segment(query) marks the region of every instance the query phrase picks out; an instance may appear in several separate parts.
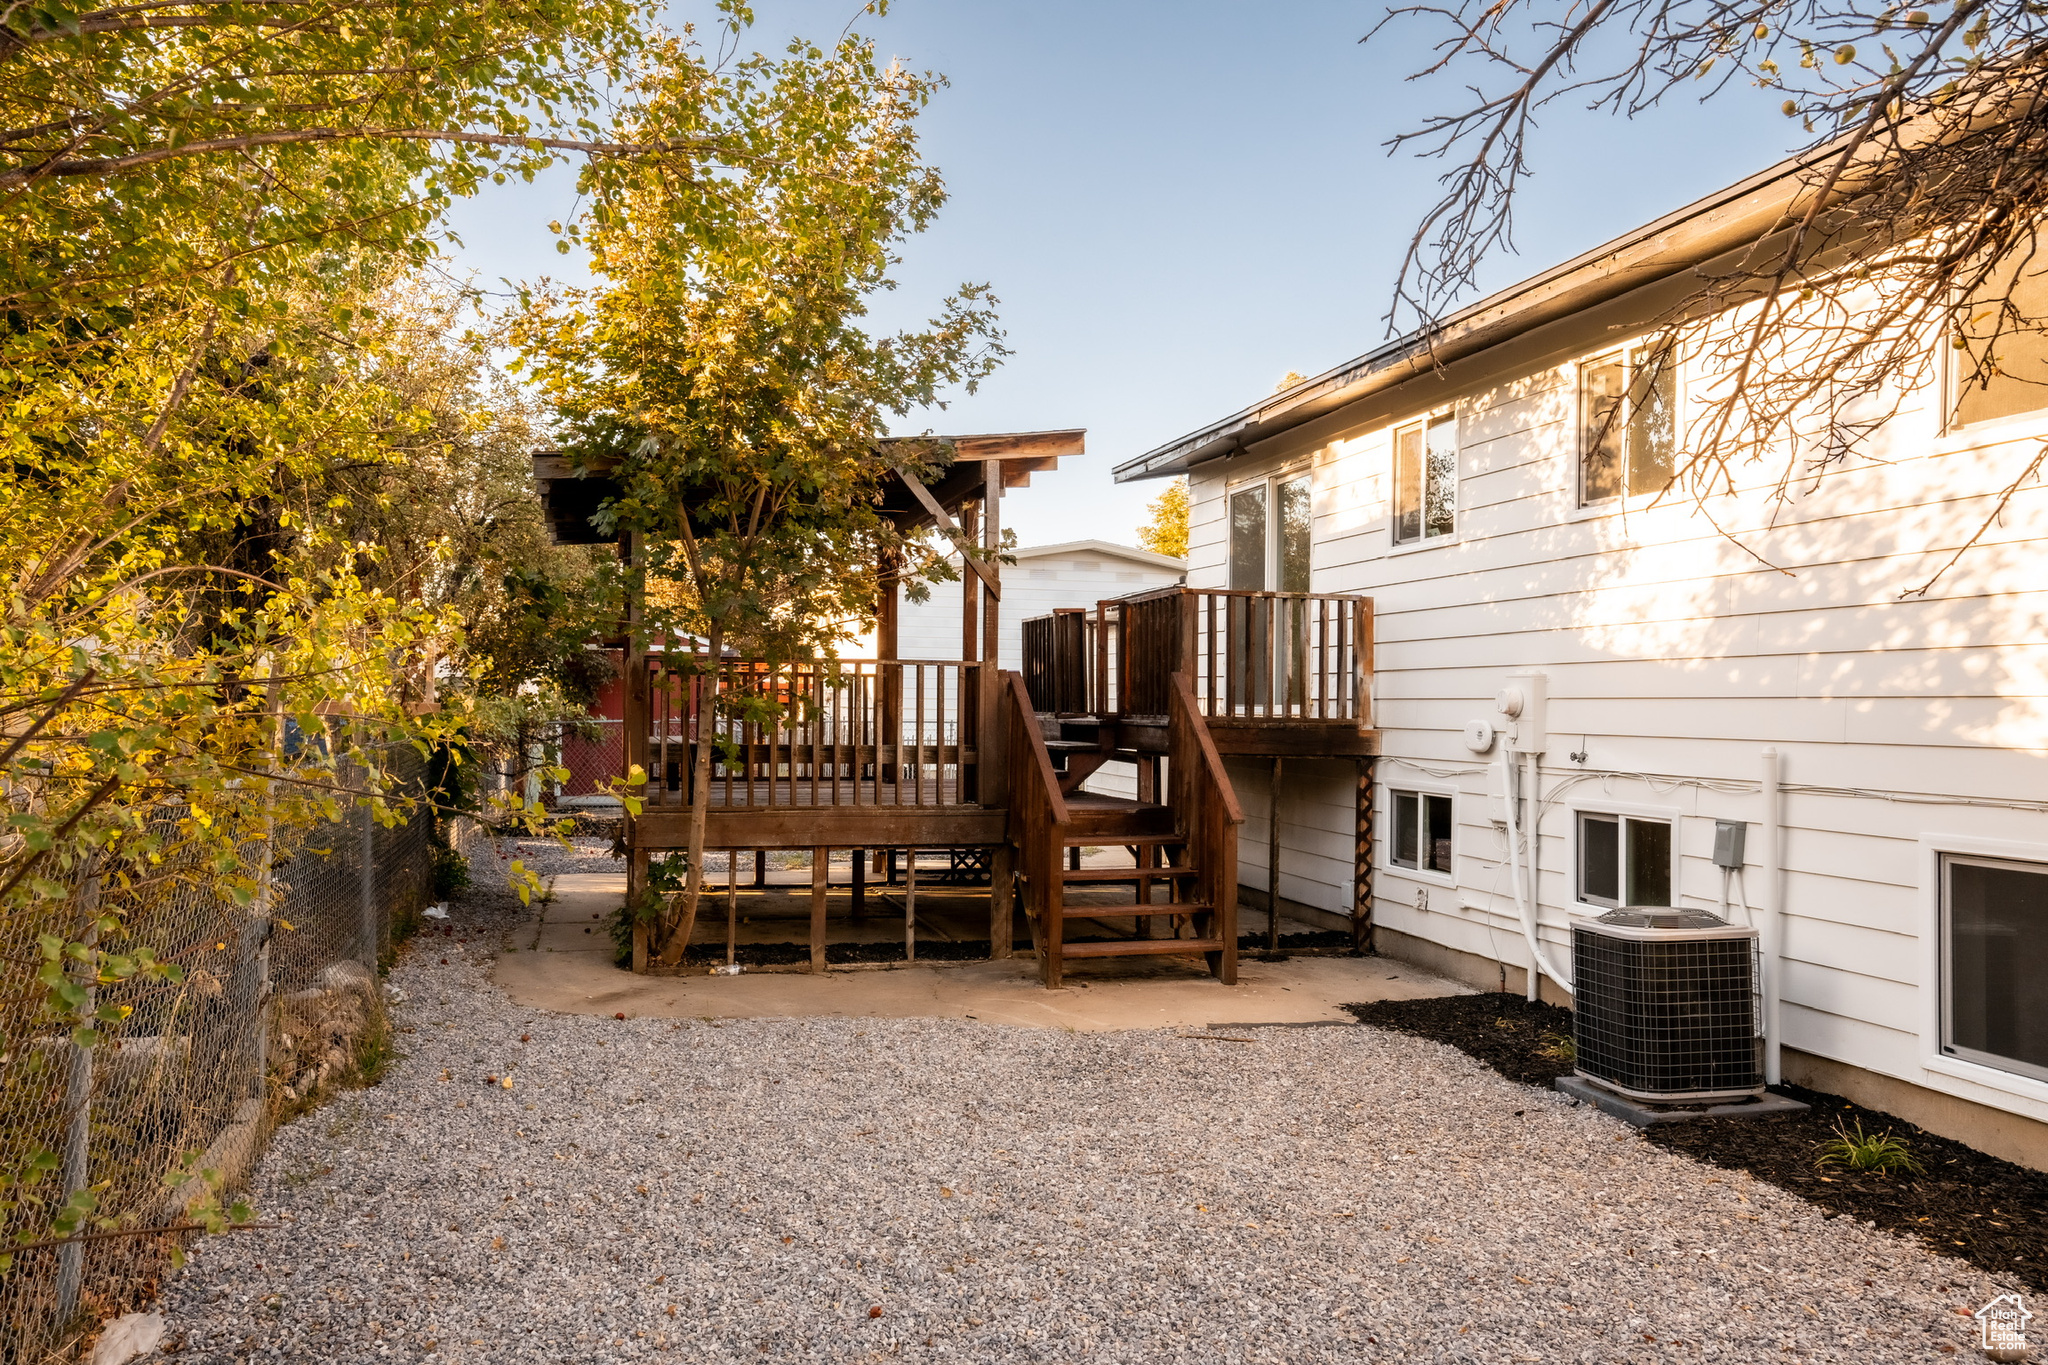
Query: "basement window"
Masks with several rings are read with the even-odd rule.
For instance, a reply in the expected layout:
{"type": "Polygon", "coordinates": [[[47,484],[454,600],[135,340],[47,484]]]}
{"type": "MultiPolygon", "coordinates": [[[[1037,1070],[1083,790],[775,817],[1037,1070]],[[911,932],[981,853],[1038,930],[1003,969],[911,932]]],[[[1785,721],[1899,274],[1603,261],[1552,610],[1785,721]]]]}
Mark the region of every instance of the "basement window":
{"type": "Polygon", "coordinates": [[[1611,907],[1628,906],[1669,907],[1672,903],[1672,825],[1666,821],[1592,812],[1578,813],[1578,897],[1582,903],[1611,907]]]}
{"type": "Polygon", "coordinates": [[[2048,1080],[2048,995],[2039,986],[2048,976],[2048,864],[1948,855],[1942,859],[1941,936],[1942,972],[1942,1051],[1947,1055],[2039,1080],[2048,1080]]]}
{"type": "Polygon", "coordinates": [[[1452,534],[1455,527],[1458,475],[1458,434],[1455,414],[1446,414],[1396,430],[1393,442],[1394,456],[1393,543],[1400,546],[1452,534]]]}
{"type": "Polygon", "coordinates": [[[1453,798],[1449,795],[1396,790],[1391,792],[1392,832],[1391,863],[1396,866],[1451,876],[1452,872],[1453,823],[1453,798]]]}
{"type": "Polygon", "coordinates": [[[1663,492],[1675,475],[1676,357],[1670,348],[1635,345],[1583,363],[1580,367],[1581,441],[1580,502],[1585,505],[1663,492]]]}

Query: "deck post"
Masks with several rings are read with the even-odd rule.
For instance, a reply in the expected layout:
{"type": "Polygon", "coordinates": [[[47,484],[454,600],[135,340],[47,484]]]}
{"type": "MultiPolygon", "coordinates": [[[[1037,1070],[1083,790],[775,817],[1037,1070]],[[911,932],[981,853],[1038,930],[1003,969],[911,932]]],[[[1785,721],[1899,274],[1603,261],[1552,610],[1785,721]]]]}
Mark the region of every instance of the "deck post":
{"type": "Polygon", "coordinates": [[[1267,938],[1269,951],[1277,952],[1279,948],[1280,810],[1280,796],[1283,773],[1283,759],[1276,756],[1272,760],[1269,782],[1268,817],[1269,821],[1267,894],[1268,927],[1267,938]]]}
{"type": "Polygon", "coordinates": [[[736,960],[738,867],[738,849],[727,849],[727,927],[726,966],[733,966],[736,960]]]}
{"type": "MultiPolygon", "coordinates": [[[[980,644],[978,606],[981,589],[979,581],[963,564],[961,572],[962,594],[962,660],[971,663],[978,659],[980,644]]],[[[973,503],[962,507],[960,518],[963,543],[973,544],[979,533],[979,507],[973,503]]]]}
{"type": "Polygon", "coordinates": [[[1014,954],[1015,878],[1015,849],[1006,841],[995,846],[991,851],[990,920],[992,959],[1008,959],[1014,954]]]}
{"type": "MultiPolygon", "coordinates": [[[[982,642],[980,652],[977,797],[983,807],[1007,800],[1003,748],[1005,732],[999,709],[1001,695],[999,602],[985,584],[982,588],[982,642]]],[[[1000,459],[985,462],[985,487],[981,519],[982,541],[986,556],[984,566],[993,580],[1000,584],[1000,567],[996,556],[1002,545],[1000,506],[1003,490],[1003,467],[1000,459]]]]}
{"type": "Polygon", "coordinates": [[[632,945],[632,972],[645,975],[649,959],[649,923],[637,914],[637,903],[640,895],[647,886],[649,855],[646,849],[633,846],[628,861],[627,903],[634,915],[632,945]]]}
{"type": "Polygon", "coordinates": [[[916,882],[918,849],[914,848],[908,850],[906,873],[905,906],[905,921],[904,925],[906,962],[916,962],[915,930],[916,922],[916,882]]]}
{"type": "Polygon", "coordinates": [[[829,847],[813,847],[812,854],[810,949],[812,972],[822,974],[826,969],[826,944],[827,892],[829,881],[829,847]]]}
{"type": "Polygon", "coordinates": [[[867,865],[867,849],[853,849],[850,860],[851,875],[850,896],[852,917],[857,920],[865,917],[865,876],[867,865]]]}
{"type": "Polygon", "coordinates": [[[1361,759],[1356,762],[1357,775],[1356,817],[1352,927],[1354,950],[1364,954],[1373,952],[1373,898],[1371,884],[1374,805],[1373,794],[1373,764],[1371,759],[1361,759]]]}
{"type": "MultiPolygon", "coordinates": [[[[628,775],[636,764],[647,773],[647,747],[649,735],[649,701],[647,655],[640,634],[645,589],[634,583],[627,595],[623,664],[625,676],[622,703],[622,777],[628,775]]],[[[635,915],[633,934],[632,971],[644,974],[648,965],[648,925],[637,918],[637,903],[647,884],[648,854],[637,842],[637,819],[628,812],[623,817],[623,839],[631,853],[628,859],[626,898],[635,915]]],[[[620,551],[631,572],[641,561],[640,535],[628,527],[622,529],[620,551]]],[[[639,792],[644,797],[659,797],[658,788],[651,782],[639,792]]]]}
{"type": "MultiPolygon", "coordinates": [[[[880,761],[884,748],[901,752],[903,683],[901,668],[878,662],[876,679],[879,709],[875,738],[878,780],[884,783],[895,782],[898,764],[884,764],[880,761]]],[[[893,661],[899,657],[900,562],[892,549],[884,549],[878,557],[877,570],[878,596],[876,610],[876,658],[881,661],[893,661]]]]}

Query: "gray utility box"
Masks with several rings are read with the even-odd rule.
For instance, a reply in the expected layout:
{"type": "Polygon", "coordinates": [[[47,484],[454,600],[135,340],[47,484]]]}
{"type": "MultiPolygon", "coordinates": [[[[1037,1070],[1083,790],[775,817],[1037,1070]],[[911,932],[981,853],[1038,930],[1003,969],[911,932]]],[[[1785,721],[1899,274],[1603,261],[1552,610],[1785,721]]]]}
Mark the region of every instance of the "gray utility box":
{"type": "Polygon", "coordinates": [[[1658,907],[1628,907],[1573,924],[1574,1026],[1577,1074],[1625,1095],[1652,1101],[1677,1102],[1729,1098],[1763,1091],[1762,1051],[1757,932],[1704,911],[1658,907]]]}

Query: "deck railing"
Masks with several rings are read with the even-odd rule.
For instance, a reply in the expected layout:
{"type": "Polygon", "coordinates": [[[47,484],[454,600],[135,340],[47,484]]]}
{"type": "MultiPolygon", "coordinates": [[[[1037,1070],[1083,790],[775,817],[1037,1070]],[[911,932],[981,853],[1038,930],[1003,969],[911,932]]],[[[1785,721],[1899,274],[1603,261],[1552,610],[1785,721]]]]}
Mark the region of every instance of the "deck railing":
{"type": "Polygon", "coordinates": [[[713,746],[705,800],[717,807],[845,806],[938,806],[976,803],[975,699],[979,666],[971,662],[870,660],[784,664],[726,658],[716,665],[653,655],[646,661],[645,736],[630,759],[650,774],[644,797],[651,806],[692,806],[695,747],[706,741],[713,746]]]}
{"type": "Polygon", "coordinates": [[[1372,599],[1355,595],[1263,592],[1173,587],[1059,612],[1024,622],[1024,671],[1033,704],[1043,711],[1164,717],[1170,710],[1174,672],[1186,672],[1198,712],[1206,718],[1278,723],[1331,722],[1371,723],[1369,693],[1372,658],[1372,599]]]}

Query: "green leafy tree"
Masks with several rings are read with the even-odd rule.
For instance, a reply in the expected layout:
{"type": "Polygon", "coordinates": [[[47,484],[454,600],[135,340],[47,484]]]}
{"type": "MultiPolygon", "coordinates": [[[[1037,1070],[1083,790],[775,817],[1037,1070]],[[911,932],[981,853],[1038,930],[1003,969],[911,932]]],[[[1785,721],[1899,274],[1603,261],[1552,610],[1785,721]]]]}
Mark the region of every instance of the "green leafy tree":
{"type": "MultiPolygon", "coordinates": [[[[757,56],[720,71],[692,69],[680,45],[653,45],[628,83],[622,128],[632,140],[659,145],[690,135],[706,107],[739,111],[748,155],[719,179],[676,176],[659,163],[594,165],[585,176],[594,207],[576,237],[588,248],[597,286],[536,291],[516,330],[538,384],[562,416],[570,454],[611,468],[625,491],[609,516],[644,539],[645,639],[701,642],[699,688],[708,715],[760,714],[773,698],[719,695],[715,661],[731,647],[770,661],[833,655],[850,623],[872,616],[878,556],[895,538],[874,505],[893,460],[926,474],[947,455],[936,447],[879,447],[889,416],[939,403],[948,385],[973,386],[1002,355],[986,289],[963,287],[923,331],[876,337],[862,326],[870,296],[889,287],[898,244],[927,223],[944,198],[939,176],[919,158],[913,123],[935,82],[877,61],[870,43],[850,35],[828,50],[799,44],[778,58],[757,56]]],[[[656,947],[672,963],[684,953],[702,894],[705,809],[697,802],[689,830],[688,882],[659,925],[656,947]]],[[[707,789],[712,747],[697,746],[694,790],[707,789]]]]}
{"type": "MultiPolygon", "coordinates": [[[[408,295],[454,198],[569,155],[669,184],[718,183],[724,158],[746,167],[783,112],[764,88],[756,105],[709,108],[709,70],[685,43],[648,44],[650,8],[617,0],[196,2],[71,10],[0,0],[0,513],[0,909],[14,940],[39,944],[37,961],[9,965],[4,1047],[11,1057],[52,1031],[90,1048],[128,1007],[101,1004],[99,986],[180,991],[181,964],[133,928],[165,897],[195,887],[267,917],[273,850],[366,804],[387,823],[408,809],[389,774],[392,753],[453,744],[468,721],[462,696],[429,703],[449,661],[498,685],[546,674],[578,651],[534,603],[571,580],[576,567],[512,552],[499,513],[512,490],[511,451],[526,429],[490,412],[503,395],[474,363],[421,346],[436,311],[408,295]],[[626,69],[670,101],[658,144],[617,137],[606,96],[626,69]],[[482,449],[494,456],[484,479],[459,464],[482,449]],[[418,499],[450,494],[430,516],[418,499]]],[[[126,1215],[48,1195],[49,1135],[10,1123],[0,1130],[0,1237],[18,1245],[126,1215]]]]}

